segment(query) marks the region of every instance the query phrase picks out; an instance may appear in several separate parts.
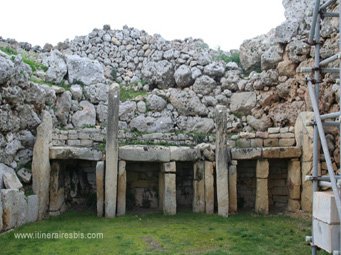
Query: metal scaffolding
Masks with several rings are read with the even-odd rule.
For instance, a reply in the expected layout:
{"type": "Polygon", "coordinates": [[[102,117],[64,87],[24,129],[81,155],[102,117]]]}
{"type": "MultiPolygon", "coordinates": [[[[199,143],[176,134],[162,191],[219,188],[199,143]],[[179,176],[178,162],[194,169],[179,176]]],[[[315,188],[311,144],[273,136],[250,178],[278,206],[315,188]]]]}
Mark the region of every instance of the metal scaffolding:
{"type": "MultiPolygon", "coordinates": [[[[332,68],[328,67],[328,64],[337,61],[341,58],[341,39],[339,39],[339,52],[332,56],[322,60],[320,58],[321,39],[320,32],[322,20],[326,17],[340,17],[341,9],[341,5],[340,3],[338,13],[329,11],[330,7],[335,4],[338,0],[329,0],[325,1],[315,0],[315,3],[311,28],[309,36],[308,43],[315,47],[315,57],[314,66],[311,68],[303,68],[302,72],[310,72],[311,76],[307,80],[309,93],[314,114],[313,152],[313,167],[312,176],[309,176],[305,179],[313,181],[313,196],[322,186],[332,188],[338,215],[341,223],[341,202],[340,191],[341,175],[335,175],[330,153],[328,147],[324,128],[331,125],[336,126],[341,130],[341,108],[338,112],[321,115],[319,107],[319,93],[322,74],[329,73],[338,74],[341,78],[341,66],[338,68],[332,68]],[[320,161],[320,152],[321,146],[328,171],[328,176],[320,176],[318,169],[320,161]]],[[[317,254],[317,246],[314,237],[314,223],[312,226],[312,236],[307,238],[312,248],[312,253],[313,255],[317,254]]],[[[339,93],[340,99],[339,104],[341,104],[341,82],[340,82],[339,93]]],[[[341,255],[341,250],[333,251],[334,255],[338,254],[341,255]]],[[[339,18],[339,34],[341,30],[341,23],[339,18]]],[[[341,237],[339,243],[341,248],[341,237]]],[[[341,156],[340,158],[340,167],[341,165],[341,156]]],[[[340,141],[340,149],[341,147],[341,138],[340,141]]]]}

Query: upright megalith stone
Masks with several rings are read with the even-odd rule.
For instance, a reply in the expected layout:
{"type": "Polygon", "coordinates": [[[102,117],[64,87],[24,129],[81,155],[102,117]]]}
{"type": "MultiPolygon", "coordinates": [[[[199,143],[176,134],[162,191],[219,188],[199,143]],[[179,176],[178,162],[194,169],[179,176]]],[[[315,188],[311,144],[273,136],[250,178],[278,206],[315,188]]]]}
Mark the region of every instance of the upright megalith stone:
{"type": "Polygon", "coordinates": [[[193,171],[194,169],[193,192],[193,212],[201,213],[205,212],[205,162],[203,161],[198,161],[194,163],[193,171]]]}
{"type": "Polygon", "coordinates": [[[255,210],[257,213],[268,214],[269,210],[269,206],[268,187],[269,165],[269,163],[267,159],[261,159],[257,161],[256,170],[257,183],[256,184],[256,195],[255,210]]]}
{"type": "Polygon", "coordinates": [[[115,217],[116,213],[117,193],[117,185],[118,163],[118,142],[117,138],[118,134],[119,110],[119,100],[120,96],[119,92],[120,88],[117,83],[113,83],[109,88],[108,101],[107,134],[106,141],[106,160],[105,183],[105,216],[109,218],[115,217]]]}
{"type": "Polygon", "coordinates": [[[38,219],[38,196],[36,195],[29,195],[31,196],[27,196],[27,208],[26,219],[26,223],[36,222],[38,219]]]}
{"type": "Polygon", "coordinates": [[[237,203],[237,163],[235,163],[230,166],[229,167],[229,208],[229,212],[232,213],[236,213],[238,208],[237,203]]]}
{"type": "Polygon", "coordinates": [[[126,162],[121,160],[120,162],[119,160],[118,182],[117,207],[117,214],[118,216],[125,215],[126,211],[126,162]]]}
{"type": "Polygon", "coordinates": [[[205,161],[205,212],[208,214],[213,214],[214,212],[214,169],[213,162],[207,161],[205,161]]]}
{"type": "Polygon", "coordinates": [[[33,192],[38,195],[39,207],[39,214],[38,218],[43,219],[47,214],[48,207],[49,203],[49,192],[50,174],[51,168],[49,158],[49,147],[52,140],[52,120],[51,116],[48,111],[43,111],[42,116],[42,123],[38,126],[37,131],[37,135],[35,144],[33,149],[32,170],[32,184],[33,192]]]}
{"type": "Polygon", "coordinates": [[[3,217],[3,212],[2,201],[1,194],[0,196],[0,233],[2,231],[3,225],[3,218],[2,215],[3,217]]]}
{"type": "Polygon", "coordinates": [[[59,184],[63,183],[62,180],[63,176],[62,175],[62,169],[60,163],[57,161],[53,161],[51,165],[50,182],[50,189],[49,214],[52,216],[56,216],[60,214],[62,212],[66,210],[65,206],[64,191],[64,186],[59,184]]]}
{"type": "Polygon", "coordinates": [[[2,207],[3,211],[2,214],[3,226],[3,230],[8,230],[12,228],[18,227],[26,222],[27,204],[24,193],[16,189],[2,189],[1,192],[2,207]]]}
{"type": "Polygon", "coordinates": [[[97,216],[99,217],[103,217],[104,205],[104,161],[98,161],[96,165],[96,188],[97,206],[97,216]]]}
{"type": "Polygon", "coordinates": [[[163,163],[162,166],[161,172],[163,173],[164,177],[163,206],[163,213],[166,215],[175,215],[177,206],[176,205],[176,164],[174,161],[172,162],[163,163]]]}
{"type": "Polygon", "coordinates": [[[216,137],[216,179],[217,193],[218,211],[218,215],[227,217],[229,212],[229,201],[228,178],[228,163],[230,159],[229,154],[227,143],[227,111],[226,107],[220,105],[216,107],[216,130],[217,128],[216,137]]]}

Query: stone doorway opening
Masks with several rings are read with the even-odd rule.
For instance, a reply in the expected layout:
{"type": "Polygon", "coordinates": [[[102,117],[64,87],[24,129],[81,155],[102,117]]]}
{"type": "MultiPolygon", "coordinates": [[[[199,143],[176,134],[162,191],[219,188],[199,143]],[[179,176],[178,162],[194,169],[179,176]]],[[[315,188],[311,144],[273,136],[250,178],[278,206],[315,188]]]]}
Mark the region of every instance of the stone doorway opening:
{"type": "Polygon", "coordinates": [[[159,162],[137,162],[127,161],[126,164],[127,184],[126,189],[126,208],[128,212],[153,212],[158,211],[161,209],[159,205],[159,178],[161,166],[159,162]]]}
{"type": "Polygon", "coordinates": [[[49,211],[50,215],[58,215],[68,209],[96,211],[96,165],[97,161],[80,160],[72,159],[66,160],[52,160],[51,163],[50,188],[50,196],[49,211]]]}
{"type": "Polygon", "coordinates": [[[193,207],[194,189],[193,191],[194,171],[194,166],[193,162],[187,161],[183,162],[176,162],[176,197],[177,211],[191,211],[193,207]]]}
{"type": "Polygon", "coordinates": [[[269,210],[273,212],[282,212],[286,210],[288,205],[289,193],[287,181],[288,175],[288,160],[282,159],[275,159],[273,160],[269,160],[269,169],[268,184],[269,206],[269,210]]]}
{"type": "Polygon", "coordinates": [[[237,203],[238,211],[250,210],[254,210],[255,206],[256,196],[256,187],[257,183],[256,174],[256,168],[257,160],[239,160],[237,167],[237,203]]]}

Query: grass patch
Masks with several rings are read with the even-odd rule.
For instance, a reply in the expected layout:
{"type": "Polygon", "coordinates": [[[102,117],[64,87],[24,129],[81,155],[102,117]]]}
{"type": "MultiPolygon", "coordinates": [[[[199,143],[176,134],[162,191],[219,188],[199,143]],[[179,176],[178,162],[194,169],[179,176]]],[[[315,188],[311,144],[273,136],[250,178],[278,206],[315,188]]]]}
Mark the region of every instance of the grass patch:
{"type": "Polygon", "coordinates": [[[48,69],[48,67],[32,59],[25,55],[22,55],[22,58],[23,62],[30,66],[33,72],[36,72],[38,70],[42,70],[46,72],[48,69]]]}
{"type": "Polygon", "coordinates": [[[138,96],[143,96],[147,95],[147,92],[143,91],[135,91],[134,89],[130,88],[128,88],[121,86],[120,91],[120,100],[123,102],[134,99],[135,98],[138,96]]]}
{"type": "Polygon", "coordinates": [[[8,55],[16,55],[18,54],[16,50],[12,48],[7,46],[8,47],[0,47],[0,51],[1,51],[8,55]]]}
{"type": "Polygon", "coordinates": [[[232,53],[229,55],[225,53],[219,48],[217,49],[218,53],[216,57],[214,58],[218,61],[224,61],[225,63],[234,62],[240,65],[240,54],[237,52],[232,53]]]}
{"type": "Polygon", "coordinates": [[[243,254],[264,255],[270,254],[301,255],[310,253],[310,247],[305,244],[304,237],[310,233],[310,221],[283,216],[258,216],[251,214],[240,214],[228,218],[224,218],[214,215],[208,215],[188,213],[180,213],[175,216],[164,216],[160,214],[136,215],[130,215],[113,219],[98,218],[93,213],[69,212],[64,215],[21,227],[14,231],[0,236],[1,255],[6,255],[19,254],[17,255],[50,254],[143,254],[219,254],[239,255],[243,254]],[[30,239],[20,240],[13,238],[16,233],[36,233],[34,232],[47,233],[61,232],[66,233],[103,233],[104,239],[30,239]]]}

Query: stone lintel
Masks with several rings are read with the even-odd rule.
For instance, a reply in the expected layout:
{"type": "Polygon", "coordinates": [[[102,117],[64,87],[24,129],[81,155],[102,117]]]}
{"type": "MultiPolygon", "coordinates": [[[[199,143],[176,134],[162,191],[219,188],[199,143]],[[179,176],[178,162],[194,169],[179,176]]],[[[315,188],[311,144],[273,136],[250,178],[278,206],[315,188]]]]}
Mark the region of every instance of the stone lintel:
{"type": "Polygon", "coordinates": [[[102,160],[103,154],[99,151],[91,148],[79,147],[59,146],[57,147],[50,147],[50,150],[49,155],[50,159],[77,159],[86,160],[97,161],[102,160]]]}

